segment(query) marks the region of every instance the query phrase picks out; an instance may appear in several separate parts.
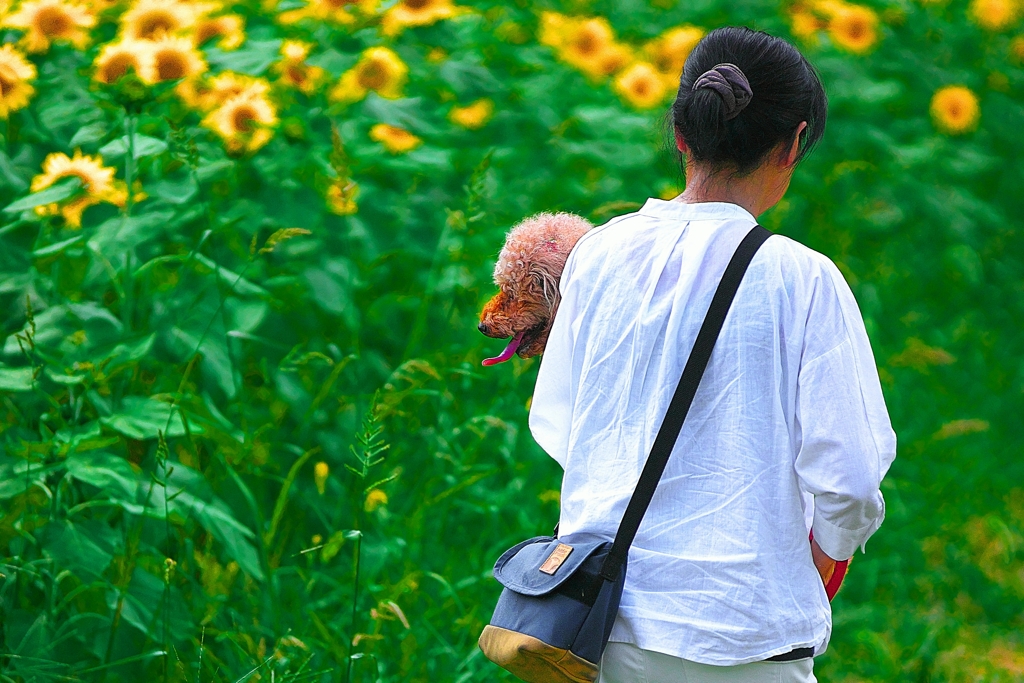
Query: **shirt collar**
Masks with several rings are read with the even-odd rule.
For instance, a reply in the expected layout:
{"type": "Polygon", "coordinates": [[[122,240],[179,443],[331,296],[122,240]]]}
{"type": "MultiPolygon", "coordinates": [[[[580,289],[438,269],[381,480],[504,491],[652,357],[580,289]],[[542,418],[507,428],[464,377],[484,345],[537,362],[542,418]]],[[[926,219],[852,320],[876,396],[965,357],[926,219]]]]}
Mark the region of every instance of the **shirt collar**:
{"type": "Polygon", "coordinates": [[[736,204],[724,202],[706,202],[689,204],[677,201],[668,201],[650,197],[638,212],[645,215],[680,220],[718,220],[739,219],[757,223],[756,218],[745,209],[736,204]]]}

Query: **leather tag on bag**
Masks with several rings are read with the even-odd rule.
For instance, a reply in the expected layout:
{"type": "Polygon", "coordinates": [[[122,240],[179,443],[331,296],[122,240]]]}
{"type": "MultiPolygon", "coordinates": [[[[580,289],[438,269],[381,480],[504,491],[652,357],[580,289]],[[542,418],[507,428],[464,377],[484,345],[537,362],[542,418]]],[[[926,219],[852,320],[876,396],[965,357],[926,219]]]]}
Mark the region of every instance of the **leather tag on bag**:
{"type": "Polygon", "coordinates": [[[560,567],[573,550],[571,546],[564,544],[559,544],[552,552],[540,567],[539,570],[544,573],[551,575],[555,574],[560,567]]]}

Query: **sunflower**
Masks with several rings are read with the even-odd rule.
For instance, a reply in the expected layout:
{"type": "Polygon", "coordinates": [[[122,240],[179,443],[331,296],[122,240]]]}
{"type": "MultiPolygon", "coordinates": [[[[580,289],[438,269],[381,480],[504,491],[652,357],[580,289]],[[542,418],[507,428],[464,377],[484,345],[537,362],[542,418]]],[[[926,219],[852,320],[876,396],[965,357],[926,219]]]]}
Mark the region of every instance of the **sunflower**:
{"type": "Polygon", "coordinates": [[[657,38],[647,43],[644,49],[650,60],[650,63],[672,83],[677,83],[686,60],[692,50],[705,34],[703,29],[692,26],[680,26],[667,31],[657,38]]]}
{"type": "Polygon", "coordinates": [[[878,17],[874,11],[867,7],[856,5],[846,5],[833,12],[828,26],[829,32],[834,42],[839,46],[855,53],[863,53],[869,50],[877,41],[878,37],[877,33],[878,17]]]}
{"type": "Polygon", "coordinates": [[[153,40],[162,36],[179,34],[193,26],[198,15],[197,7],[175,0],[138,0],[121,18],[122,35],[126,38],[140,40],[153,40]]]}
{"type": "Polygon", "coordinates": [[[272,127],[276,125],[278,120],[274,106],[263,93],[253,90],[247,90],[229,98],[205,117],[201,123],[218,134],[223,140],[228,151],[232,153],[251,152],[257,150],[266,144],[273,136],[272,127]]]}
{"type": "Polygon", "coordinates": [[[398,34],[407,27],[425,26],[468,12],[467,8],[453,5],[450,0],[402,0],[386,11],[382,18],[381,29],[384,35],[393,36],[398,34]]]}
{"type": "Polygon", "coordinates": [[[558,54],[562,60],[588,74],[595,76],[607,75],[606,68],[601,59],[616,47],[613,31],[608,21],[603,16],[581,20],[571,20],[563,27],[565,31],[558,54]]]}
{"type": "Polygon", "coordinates": [[[970,15],[975,22],[984,28],[993,31],[998,31],[1006,28],[1016,20],[1018,13],[1018,4],[1013,0],[972,0],[969,10],[970,15]]]}
{"type": "Polygon", "coordinates": [[[241,46],[245,40],[244,21],[238,14],[226,14],[221,16],[211,17],[201,17],[196,22],[194,30],[194,40],[196,47],[201,46],[214,38],[218,39],[216,45],[220,50],[234,50],[241,46]]]}
{"type": "Polygon", "coordinates": [[[348,103],[362,100],[369,91],[374,91],[383,97],[391,99],[399,98],[408,74],[408,68],[398,55],[388,48],[379,46],[370,48],[363,52],[357,64],[342,75],[339,81],[330,92],[330,100],[348,103]]]}
{"type": "Polygon", "coordinates": [[[1010,55],[1017,63],[1024,63],[1024,36],[1018,36],[1011,41],[1010,46],[1010,55]]]}
{"type": "Polygon", "coordinates": [[[96,25],[96,15],[86,7],[61,0],[30,0],[21,5],[18,11],[2,21],[4,26],[27,30],[24,39],[28,52],[42,52],[48,50],[52,41],[68,42],[78,49],[84,49],[89,41],[88,29],[96,25]]]}
{"type": "Polygon", "coordinates": [[[465,107],[454,107],[449,113],[448,119],[461,127],[473,130],[478,129],[485,125],[492,115],[494,110],[494,104],[490,99],[484,98],[476,101],[465,107]]]}
{"type": "Polygon", "coordinates": [[[36,212],[41,215],[54,215],[58,213],[63,215],[69,227],[80,228],[82,214],[87,207],[103,202],[123,204],[125,197],[124,191],[116,186],[114,180],[115,168],[105,167],[100,156],[83,155],[77,149],[72,158],[63,153],[51,153],[43,161],[43,173],[34,177],[30,186],[31,192],[37,192],[51,186],[59,180],[70,177],[76,177],[81,181],[84,194],[63,205],[54,204],[37,207],[36,212]]]}
{"type": "Polygon", "coordinates": [[[270,85],[265,79],[226,71],[218,74],[211,79],[188,79],[179,84],[176,88],[176,92],[187,106],[203,111],[209,111],[221,105],[232,97],[245,93],[262,96],[270,92],[270,85]]]}
{"type": "Polygon", "coordinates": [[[207,65],[201,54],[194,46],[191,40],[187,38],[165,37],[151,44],[155,81],[164,81],[191,78],[207,71],[207,65]]]}
{"type": "Polygon", "coordinates": [[[127,39],[118,42],[105,44],[94,62],[95,71],[93,76],[94,80],[107,84],[112,84],[132,70],[144,82],[151,83],[157,81],[151,43],[144,41],[127,39]]]}
{"type": "Polygon", "coordinates": [[[7,118],[10,112],[20,109],[26,106],[36,90],[29,82],[36,79],[36,67],[10,44],[5,44],[0,50],[0,117],[7,118]]]}
{"type": "Polygon", "coordinates": [[[595,65],[595,72],[601,76],[609,76],[621,70],[626,66],[636,60],[632,50],[626,45],[619,43],[614,43],[600,55],[597,57],[595,65]]]}
{"type": "Polygon", "coordinates": [[[422,144],[422,139],[404,129],[384,123],[373,125],[369,133],[370,138],[382,144],[391,154],[399,154],[408,152],[422,144]]]}
{"type": "Polygon", "coordinates": [[[614,82],[614,88],[619,95],[633,106],[642,109],[646,109],[656,106],[662,102],[669,91],[663,76],[652,64],[645,62],[636,62],[617,76],[614,82]]]}
{"type": "Polygon", "coordinates": [[[372,15],[376,10],[377,0],[305,0],[308,4],[304,7],[284,12],[278,16],[278,21],[283,24],[293,24],[306,19],[311,19],[341,25],[350,25],[356,22],[359,15],[372,15]]]}
{"type": "Polygon", "coordinates": [[[543,44],[557,49],[563,46],[572,21],[569,17],[556,12],[546,11],[541,13],[540,24],[540,29],[538,39],[543,44]]]}
{"type": "Polygon", "coordinates": [[[305,64],[306,59],[312,46],[308,43],[295,40],[286,40],[281,45],[280,52],[282,59],[273,65],[272,70],[280,76],[279,82],[290,87],[293,87],[308,95],[313,93],[324,78],[325,72],[322,68],[305,64]]]}
{"type": "Polygon", "coordinates": [[[789,15],[791,31],[793,35],[805,41],[810,41],[814,39],[818,31],[827,27],[827,23],[811,12],[802,9],[794,11],[789,15]]]}
{"type": "Polygon", "coordinates": [[[358,211],[356,200],[359,191],[359,187],[355,182],[348,179],[339,179],[332,183],[328,188],[326,195],[326,201],[328,209],[333,213],[340,215],[351,215],[358,211]]]}
{"type": "Polygon", "coordinates": [[[938,90],[933,96],[930,107],[932,117],[938,129],[951,134],[960,134],[968,132],[975,128],[980,118],[980,109],[977,97],[971,90],[964,86],[947,86],[938,90]]]}

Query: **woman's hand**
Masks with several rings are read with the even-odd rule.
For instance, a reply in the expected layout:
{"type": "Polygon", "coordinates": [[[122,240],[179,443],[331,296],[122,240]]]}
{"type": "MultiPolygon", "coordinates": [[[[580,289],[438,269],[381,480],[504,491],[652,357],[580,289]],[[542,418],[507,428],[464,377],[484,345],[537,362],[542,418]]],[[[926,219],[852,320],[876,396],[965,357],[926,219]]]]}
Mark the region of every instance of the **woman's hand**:
{"type": "Polygon", "coordinates": [[[837,561],[825,554],[816,541],[812,537],[811,544],[813,562],[821,577],[824,585],[827,585],[831,579],[835,570],[837,561]]]}

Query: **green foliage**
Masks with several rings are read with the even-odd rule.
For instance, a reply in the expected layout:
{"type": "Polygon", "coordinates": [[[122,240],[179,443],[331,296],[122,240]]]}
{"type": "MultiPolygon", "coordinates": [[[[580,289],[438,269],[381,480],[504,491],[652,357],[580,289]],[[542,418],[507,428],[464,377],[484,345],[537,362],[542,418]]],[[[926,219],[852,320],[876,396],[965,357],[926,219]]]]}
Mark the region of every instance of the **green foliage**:
{"type": "MultiPolygon", "coordinates": [[[[378,14],[355,12],[352,24],[280,18],[305,3],[237,3],[248,38],[238,50],[203,47],[210,69],[266,78],[277,121],[243,129],[234,148],[203,125],[213,108],[188,102],[175,82],[148,83],[132,74],[109,87],[92,79],[101,44],[113,42],[123,7],[106,10],[84,50],[57,43],[31,58],[38,72],[33,98],[0,126],[0,326],[0,681],[509,681],[474,646],[499,592],[488,573],[497,554],[526,536],[549,532],[557,517],[558,469],[529,438],[525,417],[538,362],[518,360],[484,371],[479,363],[496,345],[476,333],[476,314],[493,291],[490,272],[508,226],[533,211],[569,209],[600,222],[682,187],[660,123],[665,104],[638,110],[606,79],[587,77],[538,40],[541,9],[606,18],[633,52],[674,25],[748,24],[788,36],[795,8],[755,2],[622,2],[479,3],[457,16],[394,32],[378,14]],[[328,94],[370,46],[391,47],[410,71],[400,98],[367,95],[346,106],[328,94]],[[78,176],[38,185],[47,154],[101,156],[115,174],[107,194],[78,176]],[[282,81],[278,50],[287,38],[311,43],[306,65],[323,69],[325,81],[307,94],[282,81]],[[370,135],[381,122],[413,133],[422,144],[393,154],[370,135]],[[494,104],[477,129],[458,124],[452,109],[485,100],[494,104]],[[79,227],[68,208],[87,199],[79,227]]],[[[816,664],[822,681],[1015,681],[1024,676],[1024,471],[1018,411],[1024,386],[1024,241],[1018,216],[1024,213],[1024,74],[1020,38],[971,23],[964,0],[943,3],[867,0],[880,24],[866,51],[844,52],[821,26],[801,43],[830,90],[831,118],[825,140],[799,169],[788,196],[762,222],[833,257],[849,280],[865,315],[901,451],[884,485],[889,517],[836,600],[833,646],[816,664]],[[928,108],[937,89],[960,83],[978,95],[981,117],[977,129],[953,136],[935,129],[928,108]]]]}

